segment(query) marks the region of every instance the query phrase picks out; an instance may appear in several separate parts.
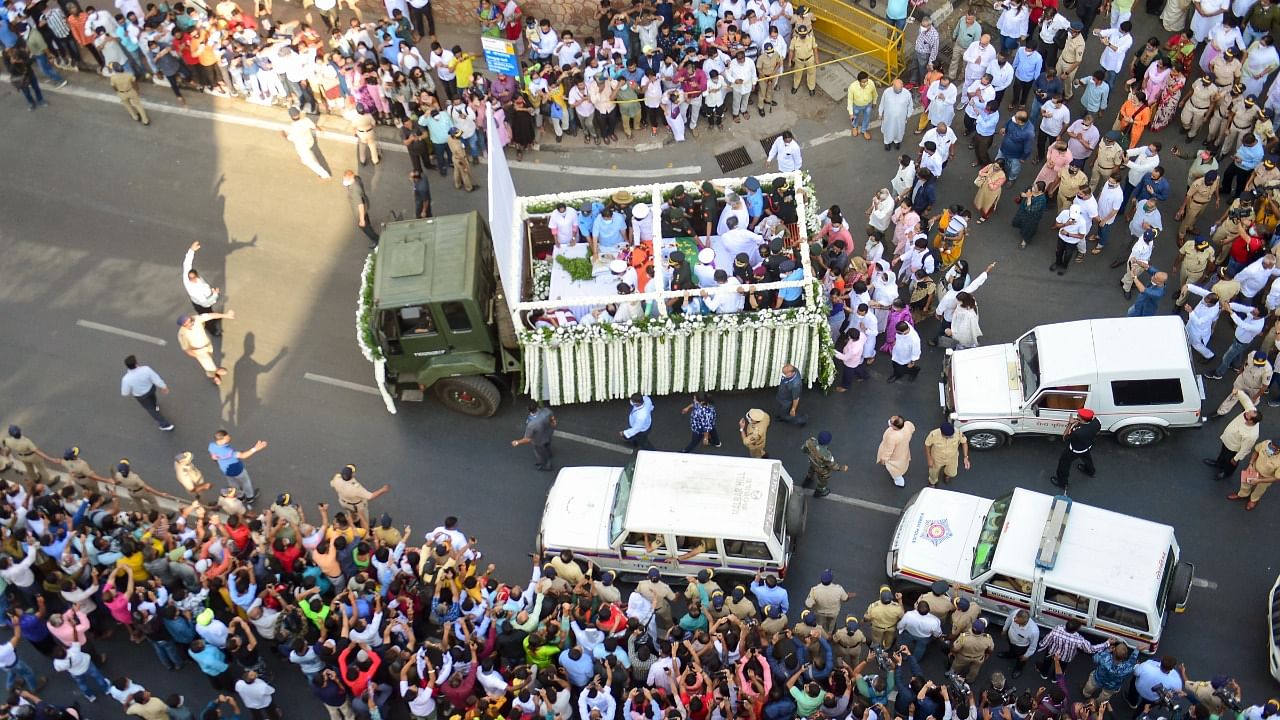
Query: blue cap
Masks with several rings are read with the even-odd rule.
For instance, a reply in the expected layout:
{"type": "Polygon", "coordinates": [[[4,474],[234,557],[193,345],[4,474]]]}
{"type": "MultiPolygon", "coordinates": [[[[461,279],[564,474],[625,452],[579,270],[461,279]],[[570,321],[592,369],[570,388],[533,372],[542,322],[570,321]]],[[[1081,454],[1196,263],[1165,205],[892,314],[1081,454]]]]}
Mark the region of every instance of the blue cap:
{"type": "Polygon", "coordinates": [[[973,623],[972,628],[974,632],[980,634],[986,631],[987,624],[986,620],[982,618],[977,618],[973,623]]]}
{"type": "Polygon", "coordinates": [[[661,574],[660,571],[657,567],[650,567],[647,571],[647,576],[649,580],[658,580],[661,574]]]}
{"type": "Polygon", "coordinates": [[[820,582],[824,584],[829,584],[834,580],[833,572],[829,569],[825,569],[820,576],[820,582]]]}
{"type": "Polygon", "coordinates": [[[1153,242],[1156,238],[1157,232],[1153,229],[1148,229],[1143,233],[1142,240],[1149,242],[1153,242]]]}
{"type": "Polygon", "coordinates": [[[16,439],[21,437],[21,430],[19,426],[15,425],[10,425],[8,428],[8,432],[10,436],[16,439]]]}
{"type": "Polygon", "coordinates": [[[950,437],[955,434],[955,429],[954,424],[948,421],[945,421],[940,424],[939,429],[943,436],[950,437]]]}
{"type": "Polygon", "coordinates": [[[177,319],[177,325],[180,327],[184,326],[189,319],[189,315],[180,315],[177,319]]]}
{"type": "Polygon", "coordinates": [[[830,432],[825,430],[818,433],[817,440],[820,445],[828,445],[832,440],[832,436],[830,432]]]}

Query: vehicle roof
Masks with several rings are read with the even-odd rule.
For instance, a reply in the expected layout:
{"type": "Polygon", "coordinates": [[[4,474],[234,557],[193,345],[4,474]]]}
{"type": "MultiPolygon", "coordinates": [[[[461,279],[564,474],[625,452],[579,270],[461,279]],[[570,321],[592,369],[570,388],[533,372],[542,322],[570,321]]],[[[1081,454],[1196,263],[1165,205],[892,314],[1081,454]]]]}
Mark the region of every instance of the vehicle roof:
{"type": "Polygon", "coordinates": [[[478,213],[472,212],[426,219],[388,223],[382,232],[376,254],[374,303],[377,308],[393,308],[434,301],[473,298],[479,252],[478,243],[483,232],[478,213]]]}
{"type": "Polygon", "coordinates": [[[1191,364],[1183,324],[1179,317],[1163,315],[1152,317],[1095,319],[1043,325],[1036,328],[1041,385],[1045,387],[1093,383],[1099,371],[1112,375],[1152,378],[1163,374],[1178,375],[1187,371],[1191,364]]]}
{"type": "Polygon", "coordinates": [[[637,455],[625,523],[627,531],[661,533],[702,537],[726,537],[737,539],[762,541],[771,536],[773,512],[781,470],[780,461],[708,455],[642,451],[637,455]]]}
{"type": "MultiPolygon", "coordinates": [[[[1075,502],[1071,508],[1057,561],[1053,569],[1044,571],[1044,581],[1047,586],[1076,592],[1130,608],[1146,611],[1154,609],[1167,555],[1174,543],[1174,529],[1170,526],[1075,502]]],[[[1034,577],[1036,558],[1053,499],[1050,495],[1019,488],[1014,492],[992,564],[994,572],[1027,579],[1034,577]]]]}

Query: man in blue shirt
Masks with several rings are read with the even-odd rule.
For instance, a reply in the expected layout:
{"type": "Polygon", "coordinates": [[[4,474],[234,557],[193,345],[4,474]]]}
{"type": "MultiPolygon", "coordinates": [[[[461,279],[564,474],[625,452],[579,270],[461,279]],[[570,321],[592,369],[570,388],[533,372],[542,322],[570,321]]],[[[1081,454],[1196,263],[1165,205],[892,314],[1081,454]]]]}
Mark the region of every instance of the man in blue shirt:
{"type": "Polygon", "coordinates": [[[1043,57],[1037,49],[1035,41],[1029,39],[1021,50],[1015,53],[1012,61],[1014,68],[1013,107],[1020,107],[1025,105],[1033,83],[1040,76],[1043,66],[1043,57]]]}
{"type": "Polygon", "coordinates": [[[1158,202],[1166,200],[1169,194],[1169,182],[1164,176],[1164,167],[1157,166],[1145,175],[1132,194],[1133,201],[1126,214],[1126,220],[1131,220],[1138,205],[1148,199],[1152,199],[1158,202]]]}
{"type": "Polygon", "coordinates": [[[1153,266],[1149,266],[1147,270],[1151,273],[1151,286],[1146,286],[1136,274],[1133,279],[1133,284],[1139,293],[1137,298],[1126,314],[1130,317],[1150,317],[1155,315],[1160,302],[1165,292],[1165,287],[1168,277],[1166,273],[1157,271],[1153,266]]]}
{"type": "Polygon", "coordinates": [[[886,17],[889,23],[900,30],[904,30],[908,14],[908,0],[888,0],[886,8],[886,17]]]}
{"type": "Polygon", "coordinates": [[[572,687],[579,690],[587,686],[591,681],[594,675],[594,660],[591,654],[584,652],[581,647],[575,647],[559,654],[558,664],[563,668],[572,687]]]}
{"type": "Polygon", "coordinates": [[[251,478],[243,462],[267,447],[267,442],[260,440],[252,447],[245,451],[237,451],[231,444],[231,435],[225,430],[218,430],[214,436],[214,440],[208,444],[209,456],[217,462],[229,485],[241,491],[245,504],[251,504],[258,494],[253,486],[251,478]]]}
{"type": "Polygon", "coordinates": [[[989,152],[999,125],[1000,118],[998,101],[993,100],[981,109],[974,121],[975,138],[974,145],[976,159],[980,167],[987,165],[991,161],[989,152]]]}
{"type": "Polygon", "coordinates": [[[593,222],[589,239],[592,246],[593,254],[597,256],[601,252],[607,252],[616,253],[621,246],[627,241],[629,234],[625,217],[619,212],[615,212],[612,206],[606,206],[601,213],[593,222]]]}
{"type": "Polygon", "coordinates": [[[771,605],[780,609],[784,615],[789,611],[789,597],[787,591],[779,585],[777,577],[773,575],[766,576],[762,581],[758,573],[749,586],[759,606],[771,605]]]}
{"type": "Polygon", "coordinates": [[[636,393],[630,397],[631,408],[628,420],[628,428],[618,434],[630,445],[638,449],[649,450],[656,449],[649,440],[648,436],[651,428],[653,403],[649,396],[636,393]]]}
{"type": "Polygon", "coordinates": [[[1029,117],[1040,118],[1040,106],[1050,98],[1055,96],[1066,97],[1064,83],[1058,76],[1055,67],[1046,67],[1033,83],[1032,102],[1029,113],[1029,117]]]}
{"type": "Polygon", "coordinates": [[[1239,196],[1247,183],[1249,177],[1262,161],[1264,156],[1263,147],[1254,134],[1250,133],[1243,136],[1242,143],[1236,150],[1233,156],[1233,161],[1223,174],[1222,184],[1219,191],[1221,196],[1232,197],[1239,196]]]}
{"type": "Polygon", "coordinates": [[[996,158],[1008,160],[1009,171],[1007,180],[1011,183],[1016,180],[1021,170],[1022,163],[1030,157],[1034,141],[1034,130],[1027,120],[1028,116],[1025,111],[1019,111],[1011,120],[1007,122],[1003,130],[1004,138],[996,158]]]}
{"type": "Polygon", "coordinates": [[[422,116],[419,120],[419,125],[427,129],[429,139],[432,145],[438,169],[442,176],[447,175],[447,168],[452,167],[452,154],[448,146],[449,131],[453,128],[453,124],[448,114],[436,109],[426,116],[422,116]]]}
{"type": "MultiPolygon", "coordinates": [[[[793,308],[803,305],[803,287],[783,287],[777,292],[781,308],[793,308]]],[[[799,281],[804,279],[803,268],[792,260],[784,260],[780,267],[782,281],[799,281]]]]}
{"type": "Polygon", "coordinates": [[[589,238],[593,231],[595,220],[601,213],[604,206],[599,202],[585,201],[578,207],[578,223],[579,235],[584,238],[589,238]]]}

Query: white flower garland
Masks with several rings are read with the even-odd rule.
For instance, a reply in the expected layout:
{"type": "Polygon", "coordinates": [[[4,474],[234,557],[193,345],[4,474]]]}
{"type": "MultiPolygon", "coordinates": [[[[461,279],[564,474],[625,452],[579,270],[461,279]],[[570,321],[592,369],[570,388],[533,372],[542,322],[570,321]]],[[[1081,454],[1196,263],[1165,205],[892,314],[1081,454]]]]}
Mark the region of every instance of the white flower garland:
{"type": "Polygon", "coordinates": [[[531,261],[532,289],[532,301],[542,301],[548,299],[550,290],[552,271],[551,260],[538,260],[536,259],[531,261]]]}
{"type": "Polygon", "coordinates": [[[360,290],[356,314],[356,336],[358,345],[363,356],[370,362],[376,362],[383,359],[381,348],[375,343],[370,343],[368,335],[371,331],[373,309],[370,304],[372,300],[375,264],[374,253],[369,253],[364,262],[361,274],[360,290]]]}

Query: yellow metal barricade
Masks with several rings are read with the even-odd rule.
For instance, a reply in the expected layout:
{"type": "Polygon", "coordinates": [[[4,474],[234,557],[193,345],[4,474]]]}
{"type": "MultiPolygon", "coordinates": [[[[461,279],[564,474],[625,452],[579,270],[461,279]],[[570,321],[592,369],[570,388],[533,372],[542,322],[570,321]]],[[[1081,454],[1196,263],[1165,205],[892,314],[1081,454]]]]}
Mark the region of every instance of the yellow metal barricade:
{"type": "Polygon", "coordinates": [[[814,17],[815,30],[829,41],[839,46],[838,50],[842,51],[846,49],[864,54],[848,61],[860,69],[868,72],[877,84],[888,84],[904,70],[903,43],[905,34],[882,17],[851,3],[840,0],[811,0],[806,3],[814,17]]]}

